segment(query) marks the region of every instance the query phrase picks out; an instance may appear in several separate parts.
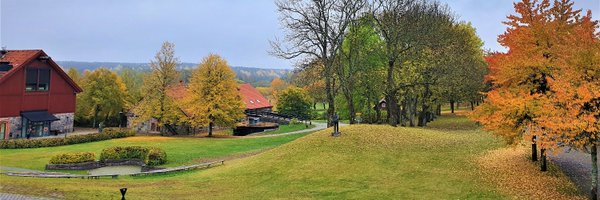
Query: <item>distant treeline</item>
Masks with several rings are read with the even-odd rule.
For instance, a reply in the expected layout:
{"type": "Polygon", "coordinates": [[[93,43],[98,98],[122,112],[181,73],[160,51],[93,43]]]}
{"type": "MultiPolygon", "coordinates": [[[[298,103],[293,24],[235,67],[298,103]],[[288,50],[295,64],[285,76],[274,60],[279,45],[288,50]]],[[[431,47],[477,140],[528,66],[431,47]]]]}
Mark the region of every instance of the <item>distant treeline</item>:
{"type": "MultiPolygon", "coordinates": [[[[288,79],[291,70],[287,69],[268,69],[236,66],[231,68],[236,72],[238,79],[246,83],[249,83],[255,86],[269,86],[270,82],[275,78],[288,79]]],[[[111,62],[91,62],[69,61],[55,61],[65,69],[74,68],[81,72],[88,70],[93,70],[102,67],[118,72],[125,68],[128,68],[137,71],[150,71],[149,63],[133,63],[111,62]]],[[[189,71],[198,65],[194,63],[180,63],[177,68],[182,72],[182,78],[185,82],[189,76],[189,71]]]]}

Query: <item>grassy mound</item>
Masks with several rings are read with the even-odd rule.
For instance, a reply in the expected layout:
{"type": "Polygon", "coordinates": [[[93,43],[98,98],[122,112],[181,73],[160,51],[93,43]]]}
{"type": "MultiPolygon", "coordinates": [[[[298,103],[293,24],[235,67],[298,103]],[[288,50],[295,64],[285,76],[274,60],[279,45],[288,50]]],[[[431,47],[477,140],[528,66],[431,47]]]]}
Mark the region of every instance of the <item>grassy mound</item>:
{"type": "Polygon", "coordinates": [[[355,125],[341,128],[342,136],[337,138],[330,137],[330,130],[317,132],[257,155],[227,162],[222,166],[205,170],[158,176],[98,180],[17,178],[0,175],[0,192],[12,192],[42,196],[64,197],[68,199],[111,199],[120,198],[118,188],[128,187],[127,199],[314,199],[499,199],[515,197],[486,180],[486,174],[476,161],[487,152],[504,146],[501,141],[482,131],[464,117],[448,116],[439,119],[427,128],[408,128],[371,125],[355,125]]]}
{"type": "Polygon", "coordinates": [[[360,125],[342,128],[342,137],[333,138],[328,131],[321,131],[282,146],[255,157],[244,159],[220,168],[193,175],[196,180],[205,180],[198,183],[202,191],[220,191],[217,196],[225,198],[244,198],[249,196],[259,198],[347,198],[370,199],[390,198],[399,199],[431,199],[500,198],[493,188],[481,184],[478,174],[478,166],[471,161],[486,149],[497,147],[500,144],[486,133],[478,131],[462,131],[446,132],[433,129],[405,128],[395,128],[387,126],[360,125]]]}

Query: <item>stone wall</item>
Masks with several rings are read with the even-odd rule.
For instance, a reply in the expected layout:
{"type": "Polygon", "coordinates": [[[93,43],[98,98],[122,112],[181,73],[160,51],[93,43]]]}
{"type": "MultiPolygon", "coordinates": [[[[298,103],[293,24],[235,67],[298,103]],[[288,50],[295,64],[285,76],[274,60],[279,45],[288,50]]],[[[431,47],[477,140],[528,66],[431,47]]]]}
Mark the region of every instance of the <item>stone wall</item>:
{"type": "Polygon", "coordinates": [[[143,160],[139,159],[124,159],[122,160],[108,160],[88,162],[83,163],[63,164],[47,164],[45,168],[47,170],[86,170],[95,169],[108,166],[131,166],[133,165],[138,166],[142,166],[142,167],[146,166],[143,160]]]}
{"type": "Polygon", "coordinates": [[[8,122],[8,129],[7,133],[10,139],[11,138],[16,138],[21,135],[22,126],[21,121],[22,123],[21,117],[11,117],[9,118],[0,118],[0,121],[4,122],[8,122]]]}
{"type": "Polygon", "coordinates": [[[73,131],[74,121],[74,113],[62,113],[58,114],[54,114],[54,116],[60,119],[60,120],[52,122],[51,126],[51,130],[57,130],[62,133],[69,133],[73,131]]]}
{"type": "MultiPolygon", "coordinates": [[[[74,121],[74,113],[62,113],[53,115],[56,117],[60,120],[52,122],[51,126],[51,130],[57,130],[62,133],[68,133],[73,131],[74,121]]],[[[9,138],[21,138],[22,128],[22,120],[20,116],[16,117],[0,118],[0,122],[8,122],[8,129],[7,133],[9,138]]]]}

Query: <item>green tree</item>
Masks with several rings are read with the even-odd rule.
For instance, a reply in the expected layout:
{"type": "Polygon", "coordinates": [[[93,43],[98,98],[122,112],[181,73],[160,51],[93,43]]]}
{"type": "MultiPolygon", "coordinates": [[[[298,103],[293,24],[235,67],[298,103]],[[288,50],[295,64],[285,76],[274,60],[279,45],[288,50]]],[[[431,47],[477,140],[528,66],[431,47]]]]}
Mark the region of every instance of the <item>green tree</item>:
{"type": "MultiPolygon", "coordinates": [[[[166,124],[178,123],[182,116],[182,112],[173,99],[166,94],[169,88],[178,82],[179,74],[176,68],[179,63],[179,59],[175,56],[174,43],[164,42],[160,51],[156,53],[154,60],[152,60],[150,66],[152,71],[144,77],[143,84],[141,91],[143,98],[135,108],[134,111],[137,116],[136,122],[142,122],[154,118],[158,121],[158,125],[161,127],[166,124]]],[[[162,131],[166,129],[161,129],[162,131]]]]}
{"type": "Polygon", "coordinates": [[[357,15],[365,8],[367,1],[361,0],[332,0],[326,1],[296,0],[278,0],[276,3],[283,27],[287,30],[285,40],[289,46],[284,46],[280,43],[276,42],[271,42],[274,49],[273,54],[286,59],[291,59],[303,56],[310,60],[315,60],[319,62],[323,65],[323,74],[325,81],[325,90],[327,97],[328,107],[327,111],[328,117],[328,127],[333,125],[330,120],[333,116],[335,111],[335,66],[336,58],[344,40],[344,36],[352,20],[355,20],[357,15]]]}
{"type": "Polygon", "coordinates": [[[109,120],[109,119],[118,117],[119,112],[122,112],[126,104],[126,99],[127,89],[125,85],[117,74],[105,68],[99,68],[91,72],[85,71],[82,82],[83,92],[78,95],[78,108],[75,114],[80,117],[93,120],[92,126],[95,127],[101,116],[105,122],[109,120]]]}
{"type": "Polygon", "coordinates": [[[452,33],[453,43],[445,48],[443,54],[445,58],[440,68],[437,69],[440,74],[439,78],[439,92],[440,96],[438,98],[450,103],[451,107],[451,112],[454,113],[454,104],[461,101],[473,102],[480,101],[481,97],[480,93],[484,91],[484,77],[487,72],[487,66],[484,59],[484,55],[482,49],[483,43],[470,23],[459,23],[454,28],[452,33]]]}
{"type": "MultiPolygon", "coordinates": [[[[377,79],[381,80],[381,73],[377,73],[382,70],[385,63],[384,60],[383,43],[375,28],[375,23],[371,16],[367,15],[355,21],[351,25],[341,49],[339,58],[340,63],[335,71],[339,81],[339,87],[346,103],[345,107],[349,117],[350,124],[354,125],[357,111],[357,105],[375,105],[379,101],[381,92],[373,91],[374,84],[381,84],[377,79]]],[[[370,112],[373,108],[368,108],[362,111],[370,112]]]]}
{"type": "MultiPolygon", "coordinates": [[[[375,0],[373,3],[373,18],[377,25],[377,29],[383,40],[387,67],[385,82],[386,82],[385,97],[387,103],[388,121],[389,125],[396,126],[402,120],[398,103],[400,97],[406,98],[403,104],[402,108],[413,108],[409,110],[416,111],[417,98],[416,85],[423,85],[423,82],[417,83],[420,73],[409,73],[420,71],[412,69],[419,65],[428,66],[429,63],[423,62],[418,62],[416,58],[420,58],[432,52],[427,52],[438,46],[445,45],[447,27],[453,25],[453,19],[451,14],[447,7],[438,2],[409,0],[375,0]],[[404,84],[400,78],[410,81],[404,84]]],[[[416,115],[413,111],[411,116],[416,115]]]]}
{"type": "Polygon", "coordinates": [[[301,119],[310,119],[311,113],[310,107],[312,101],[306,91],[301,88],[296,87],[292,86],[282,91],[278,98],[277,105],[279,113],[295,117],[301,119]]]}
{"type": "Polygon", "coordinates": [[[244,117],[244,104],[239,94],[237,83],[235,79],[236,75],[224,59],[219,56],[214,54],[210,54],[202,60],[198,67],[192,73],[188,90],[188,95],[185,100],[184,106],[186,111],[190,113],[188,120],[193,126],[208,126],[209,130],[208,137],[212,136],[213,126],[229,127],[233,127],[237,121],[244,117]]]}
{"type": "Polygon", "coordinates": [[[144,73],[140,71],[136,71],[130,68],[124,68],[124,69],[120,71],[119,75],[123,81],[127,88],[127,102],[129,103],[126,108],[133,108],[135,104],[137,106],[138,102],[142,100],[141,88],[143,83],[144,73]]]}

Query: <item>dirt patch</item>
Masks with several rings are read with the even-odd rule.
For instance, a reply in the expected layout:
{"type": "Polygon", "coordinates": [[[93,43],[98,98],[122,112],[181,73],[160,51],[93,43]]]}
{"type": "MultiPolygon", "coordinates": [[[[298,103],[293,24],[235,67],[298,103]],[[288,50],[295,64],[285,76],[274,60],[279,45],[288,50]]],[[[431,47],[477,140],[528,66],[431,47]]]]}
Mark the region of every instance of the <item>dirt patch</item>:
{"type": "Polygon", "coordinates": [[[499,190],[511,196],[515,199],[586,199],[586,197],[581,195],[574,184],[556,167],[551,165],[546,173],[540,171],[538,162],[533,162],[527,158],[529,150],[523,147],[510,147],[491,151],[478,158],[477,162],[482,169],[484,179],[491,184],[497,186],[499,190]]]}
{"type": "Polygon", "coordinates": [[[170,140],[175,139],[170,137],[154,136],[139,136],[137,137],[129,137],[121,140],[128,141],[159,141],[170,140]]]}

